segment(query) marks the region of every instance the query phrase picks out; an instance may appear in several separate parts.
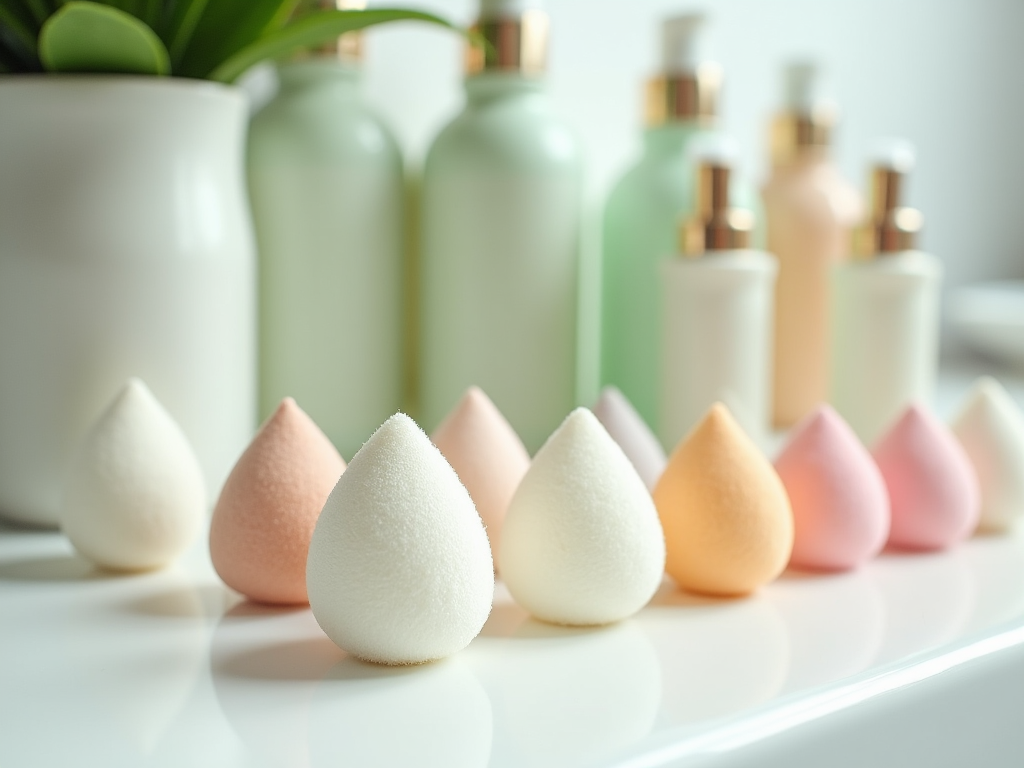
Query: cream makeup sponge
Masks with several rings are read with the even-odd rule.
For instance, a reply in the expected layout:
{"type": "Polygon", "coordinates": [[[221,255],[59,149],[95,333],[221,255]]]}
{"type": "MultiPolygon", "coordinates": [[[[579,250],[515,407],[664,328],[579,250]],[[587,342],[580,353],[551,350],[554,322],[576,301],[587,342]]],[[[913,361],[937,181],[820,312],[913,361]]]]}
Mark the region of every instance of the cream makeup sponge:
{"type": "Polygon", "coordinates": [[[364,660],[391,665],[415,664],[448,656],[464,648],[480,632],[490,612],[494,586],[493,565],[486,532],[468,493],[442,455],[411,418],[399,413],[386,421],[359,450],[331,493],[318,520],[310,543],[306,574],[309,602],[318,624],[339,647],[364,660]]]}
{"type": "Polygon", "coordinates": [[[530,466],[530,457],[518,435],[485,393],[477,387],[470,387],[456,407],[433,433],[432,440],[453,468],[469,492],[485,525],[495,560],[499,549],[502,526],[508,505],[520,481],[530,466]]]}
{"type": "Polygon", "coordinates": [[[540,449],[514,495],[506,517],[499,560],[502,576],[514,599],[539,619],[554,623],[572,625],[598,625],[620,620],[636,612],[648,602],[661,583],[665,556],[664,538],[651,497],[630,461],[589,410],[580,407],[571,413],[540,449]]]}
{"type": "Polygon", "coordinates": [[[952,425],[952,429],[974,468],[979,482],[981,497],[980,529],[993,532],[1004,532],[1024,517],[1024,416],[1008,393],[994,378],[982,377],[975,383],[964,405],[952,425]]]}
{"type": "Polygon", "coordinates": [[[888,537],[890,521],[889,499],[883,478],[874,460],[845,421],[831,407],[824,405],[800,424],[775,462],[775,467],[788,493],[794,517],[794,543],[790,564],[804,568],[826,570],[849,570],[875,556],[884,546],[888,537]]]}
{"type": "Polygon", "coordinates": [[[887,486],[891,502],[892,519],[889,543],[902,548],[928,550],[944,549],[969,536],[977,525],[980,513],[980,498],[977,477],[964,451],[948,429],[925,410],[912,404],[875,448],[873,453],[887,486]]]}
{"type": "Polygon", "coordinates": [[[653,494],[665,533],[668,572],[680,587],[696,592],[726,596],[747,594],[777,577],[789,562],[794,536],[793,516],[786,491],[773,467],[737,424],[725,406],[717,402],[698,425],[674,450],[653,494]]]}
{"type": "Polygon", "coordinates": [[[210,530],[210,552],[213,565],[226,584],[254,601],[275,604],[301,604],[307,602],[305,571],[310,540],[322,507],[345,467],[345,463],[329,440],[292,398],[285,398],[271,417],[265,422],[228,477],[213,513],[210,530]]]}
{"type": "Polygon", "coordinates": [[[624,395],[615,387],[608,386],[604,389],[592,410],[613,439],[618,443],[635,468],[649,490],[653,489],[666,464],[666,455],[661,445],[643,419],[624,395]]]}
{"type": "Polygon", "coordinates": [[[183,432],[142,381],[132,378],[90,430],[76,456],[64,487],[61,527],[78,551],[97,565],[116,570],[146,570],[165,566],[183,552],[199,533],[207,507],[202,470],[183,432]]]}

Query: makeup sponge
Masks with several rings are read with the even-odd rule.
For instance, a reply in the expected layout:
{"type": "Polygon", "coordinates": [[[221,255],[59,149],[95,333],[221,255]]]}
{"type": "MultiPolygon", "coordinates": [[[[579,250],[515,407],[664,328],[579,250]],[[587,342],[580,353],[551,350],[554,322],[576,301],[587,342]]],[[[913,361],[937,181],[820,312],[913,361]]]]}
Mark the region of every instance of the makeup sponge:
{"type": "Polygon", "coordinates": [[[883,478],[873,459],[849,426],[831,407],[824,405],[799,425],[774,465],[788,493],[794,518],[794,543],[790,564],[804,568],[826,570],[849,570],[875,556],[884,546],[888,537],[890,521],[889,499],[883,478]]]}
{"type": "Polygon", "coordinates": [[[969,536],[977,525],[980,513],[980,496],[976,474],[961,446],[945,426],[918,405],[911,405],[875,448],[873,454],[888,488],[891,504],[892,519],[889,543],[902,548],[926,550],[943,549],[969,536]]]}
{"type": "Polygon", "coordinates": [[[982,377],[973,386],[964,405],[952,425],[952,429],[974,468],[978,478],[981,496],[980,530],[1003,533],[1024,517],[1024,415],[1004,388],[994,378],[982,377]]]}
{"type": "Polygon", "coordinates": [[[592,411],[610,435],[618,444],[629,459],[649,490],[653,489],[666,464],[666,455],[661,445],[643,419],[624,395],[615,387],[610,386],[603,389],[599,398],[592,411]]]}
{"type": "Polygon", "coordinates": [[[206,497],[201,467],[183,432],[142,381],[131,378],[91,429],[76,456],[63,491],[62,528],[77,550],[94,563],[115,570],[149,570],[169,564],[191,544],[200,531],[206,511],[206,497]]]}
{"type": "Polygon", "coordinates": [[[292,398],[285,398],[271,417],[265,422],[228,477],[213,513],[210,530],[210,555],[215,569],[226,584],[254,601],[275,604],[301,604],[307,602],[305,571],[310,540],[322,507],[345,467],[345,463],[329,440],[292,398]]]}
{"type": "Polygon", "coordinates": [[[456,407],[434,431],[432,440],[450,464],[469,492],[486,528],[494,558],[499,550],[502,526],[508,505],[519,483],[530,465],[530,457],[518,435],[486,394],[477,387],[470,387],[456,407]]]}
{"type": "Polygon", "coordinates": [[[333,643],[363,660],[391,665],[415,664],[448,656],[464,648],[480,631],[489,615],[494,589],[493,563],[485,529],[468,493],[449,464],[413,420],[401,413],[389,418],[358,451],[330,495],[317,522],[309,549],[306,575],[309,599],[314,617],[333,643]]]}
{"type": "Polygon", "coordinates": [[[539,619],[565,625],[600,625],[620,620],[636,612],[648,602],[661,583],[665,555],[664,538],[650,495],[630,461],[589,409],[579,408],[572,412],[539,450],[513,498],[506,517],[499,562],[503,578],[514,599],[539,619]]]}
{"type": "Polygon", "coordinates": [[[665,533],[668,572],[679,586],[691,591],[715,595],[744,595],[775,578],[783,571],[790,557],[793,541],[793,517],[786,491],[776,471],[721,403],[716,403],[692,432],[675,448],[653,494],[665,533]]]}

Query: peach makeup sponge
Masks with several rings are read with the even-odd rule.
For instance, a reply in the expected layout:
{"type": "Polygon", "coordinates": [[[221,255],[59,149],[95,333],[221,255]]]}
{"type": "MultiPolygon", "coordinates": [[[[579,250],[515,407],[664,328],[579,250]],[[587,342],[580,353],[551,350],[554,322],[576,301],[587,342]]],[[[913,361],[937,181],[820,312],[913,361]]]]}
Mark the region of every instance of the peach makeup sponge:
{"type": "Polygon", "coordinates": [[[329,638],[345,651],[365,660],[390,665],[416,664],[448,656],[464,648],[481,630],[490,612],[494,586],[493,563],[485,529],[468,493],[447,461],[413,420],[401,413],[389,418],[358,451],[330,495],[317,522],[310,546],[306,572],[309,601],[315,618],[329,638]]]}
{"type": "Polygon", "coordinates": [[[980,496],[977,477],[964,451],[947,428],[921,407],[912,404],[875,448],[873,454],[886,483],[890,495],[892,517],[889,543],[902,548],[926,550],[943,549],[969,536],[976,527],[980,513],[980,496]]]}
{"type": "Polygon", "coordinates": [[[456,407],[435,430],[431,439],[453,468],[468,491],[485,525],[492,549],[492,554],[496,559],[499,549],[502,526],[508,505],[519,483],[530,466],[530,458],[522,442],[511,426],[486,394],[477,387],[470,387],[456,407]]]}
{"type": "Polygon", "coordinates": [[[952,423],[952,430],[966,453],[977,474],[981,496],[980,529],[993,532],[1005,532],[1024,516],[1024,416],[1008,393],[995,379],[983,377],[975,383],[962,409],[952,423]]]}
{"type": "Polygon", "coordinates": [[[694,592],[726,596],[745,595],[777,577],[788,564],[793,543],[793,516],[786,491],[774,468],[734,420],[725,406],[717,402],[693,431],[675,448],[653,494],[665,534],[667,553],[666,569],[679,586],[694,592]]]}
{"type": "Polygon", "coordinates": [[[130,378],[117,397],[90,430],[75,459],[64,488],[62,519],[63,530],[80,553],[102,567],[126,571],[154,569],[169,564],[191,544],[200,531],[206,512],[206,496],[201,467],[184,433],[141,380],[130,378]]]}
{"type": "Polygon", "coordinates": [[[875,556],[884,546],[888,537],[890,521],[889,499],[883,478],[873,459],[849,426],[830,406],[824,405],[799,425],[774,465],[788,493],[794,517],[794,542],[790,564],[804,568],[826,570],[849,570],[875,556]]]}
{"type": "Polygon", "coordinates": [[[228,477],[214,511],[210,529],[210,554],[215,569],[226,584],[254,601],[275,604],[302,604],[307,602],[305,571],[310,539],[324,503],[345,468],[344,462],[329,440],[292,398],[285,398],[271,417],[265,422],[228,477]]]}
{"type": "Polygon", "coordinates": [[[666,455],[661,445],[643,419],[624,395],[615,387],[608,386],[602,391],[599,399],[592,410],[604,427],[630,460],[649,490],[653,489],[666,464],[666,455]]]}
{"type": "Polygon", "coordinates": [[[665,557],[664,538],[650,494],[632,464],[590,410],[577,407],[542,446],[518,488],[507,513],[500,553],[501,574],[514,599],[539,619],[558,624],[575,625],[597,625],[618,621],[636,612],[648,602],[661,583],[665,557]]]}

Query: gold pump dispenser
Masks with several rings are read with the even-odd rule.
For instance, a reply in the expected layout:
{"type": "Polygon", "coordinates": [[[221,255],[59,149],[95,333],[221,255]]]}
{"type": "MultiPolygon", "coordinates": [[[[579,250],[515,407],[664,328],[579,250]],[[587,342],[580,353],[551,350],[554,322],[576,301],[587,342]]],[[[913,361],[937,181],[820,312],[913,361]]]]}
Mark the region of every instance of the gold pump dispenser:
{"type": "Polygon", "coordinates": [[[535,7],[523,7],[521,2],[502,0],[482,0],[480,16],[471,29],[482,37],[486,46],[468,44],[466,51],[465,66],[467,74],[472,75],[484,72],[517,72],[525,76],[538,77],[544,74],[546,68],[549,28],[549,19],[545,12],[535,7]]]}
{"type": "Polygon", "coordinates": [[[645,94],[645,122],[649,128],[672,122],[696,121],[707,126],[715,121],[722,78],[721,68],[716,63],[699,61],[696,44],[699,32],[705,21],[703,14],[686,14],[666,19],[663,25],[663,55],[662,72],[647,82],[645,94]]]}
{"type": "Polygon", "coordinates": [[[918,235],[923,227],[923,217],[919,210],[901,205],[904,182],[914,163],[913,148],[901,142],[886,147],[875,162],[870,174],[870,206],[868,218],[854,233],[854,257],[859,260],[869,260],[882,255],[915,249],[918,235]]]}
{"type": "Polygon", "coordinates": [[[773,119],[771,130],[771,156],[774,164],[783,165],[798,157],[827,152],[837,119],[837,112],[833,104],[822,99],[815,91],[820,81],[817,64],[811,62],[793,62],[786,67],[786,108],[773,119]]]}
{"type": "MultiPolygon", "coordinates": [[[[362,62],[364,36],[362,31],[343,33],[335,40],[325,44],[316,49],[315,55],[324,58],[336,58],[344,64],[358,64],[362,62]]],[[[366,10],[366,0],[319,0],[319,7],[323,10],[366,10]]]]}
{"type": "Polygon", "coordinates": [[[698,162],[695,213],[683,222],[680,231],[680,250],[685,256],[697,257],[707,252],[749,248],[755,221],[753,212],[746,209],[731,207],[729,200],[729,191],[732,173],[732,163],[721,156],[704,157],[698,162]]]}

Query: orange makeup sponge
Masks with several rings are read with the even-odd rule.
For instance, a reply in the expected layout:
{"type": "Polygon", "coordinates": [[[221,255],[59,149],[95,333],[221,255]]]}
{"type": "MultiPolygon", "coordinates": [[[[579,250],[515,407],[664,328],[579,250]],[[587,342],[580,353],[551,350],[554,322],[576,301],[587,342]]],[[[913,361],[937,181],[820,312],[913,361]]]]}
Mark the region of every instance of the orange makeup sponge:
{"type": "Polygon", "coordinates": [[[715,404],[695,429],[675,448],[653,494],[665,536],[667,554],[666,570],[679,586],[694,592],[725,596],[747,594],[777,577],[785,569],[793,547],[794,527],[790,503],[784,487],[774,468],[737,424],[724,405],[715,404]]]}
{"type": "Polygon", "coordinates": [[[272,416],[265,422],[228,477],[213,513],[210,530],[210,554],[215,569],[226,584],[254,601],[275,604],[302,604],[308,602],[306,586],[306,562],[311,538],[322,508],[335,484],[345,469],[345,463],[330,441],[293,399],[285,398],[272,416]]]}

